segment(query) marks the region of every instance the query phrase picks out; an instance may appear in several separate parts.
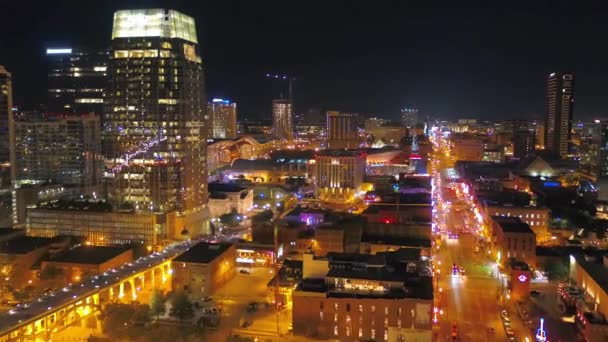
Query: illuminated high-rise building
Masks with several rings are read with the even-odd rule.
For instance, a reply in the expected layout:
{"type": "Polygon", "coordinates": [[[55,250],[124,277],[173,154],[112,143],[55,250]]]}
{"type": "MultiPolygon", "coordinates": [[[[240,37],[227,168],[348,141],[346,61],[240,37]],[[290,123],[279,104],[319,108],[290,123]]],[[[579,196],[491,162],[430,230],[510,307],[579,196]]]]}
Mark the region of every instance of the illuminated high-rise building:
{"type": "Polygon", "coordinates": [[[401,121],[404,126],[408,128],[414,128],[418,122],[418,110],[413,108],[405,108],[401,110],[401,121]]]}
{"type": "Polygon", "coordinates": [[[326,131],[328,148],[332,149],[359,148],[356,121],[357,115],[352,113],[345,113],[337,111],[327,111],[326,116],[326,131]]]}
{"type": "Polygon", "coordinates": [[[291,100],[285,99],[276,99],[272,101],[272,115],[273,119],[272,132],[274,137],[280,140],[293,140],[293,105],[291,100]]]}
{"type": "Polygon", "coordinates": [[[11,74],[0,64],[0,187],[5,189],[11,187],[11,160],[12,160],[10,152],[12,149],[10,148],[12,139],[12,87],[11,74]]]}
{"type": "Polygon", "coordinates": [[[214,98],[207,106],[207,113],[210,120],[209,138],[234,139],[237,135],[237,104],[223,99],[214,98]]]}
{"type": "Polygon", "coordinates": [[[103,166],[103,159],[101,153],[100,128],[99,117],[92,113],[81,115],[48,115],[40,117],[25,116],[21,119],[14,121],[15,141],[14,145],[15,161],[15,187],[26,185],[50,182],[63,185],[90,188],[100,185],[103,166]]]}
{"type": "Polygon", "coordinates": [[[107,81],[107,74],[108,52],[104,50],[97,51],[72,48],[47,48],[46,53],[49,66],[48,75],[48,111],[58,113],[70,113],[81,114],[94,112],[98,115],[102,115],[104,108],[104,93],[107,81]]]}
{"type": "Polygon", "coordinates": [[[203,71],[194,19],[177,11],[162,9],[144,9],[140,10],[122,10],[115,12],[108,70],[109,80],[104,121],[104,140],[110,198],[121,203],[130,203],[137,209],[159,212],[175,211],[180,222],[189,233],[195,235],[202,231],[208,194],[207,187],[206,148],[207,126],[205,119],[206,106],[203,71]]]}
{"type": "Polygon", "coordinates": [[[568,155],[568,146],[571,136],[574,96],[573,98],[574,88],[574,75],[569,73],[550,73],[547,83],[547,101],[545,131],[545,149],[549,150],[563,158],[568,155]]]}

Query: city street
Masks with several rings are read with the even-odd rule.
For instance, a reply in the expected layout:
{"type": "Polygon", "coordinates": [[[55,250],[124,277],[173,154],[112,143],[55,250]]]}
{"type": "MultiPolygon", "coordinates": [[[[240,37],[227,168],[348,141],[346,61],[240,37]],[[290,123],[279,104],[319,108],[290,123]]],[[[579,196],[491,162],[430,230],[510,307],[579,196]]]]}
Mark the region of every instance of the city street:
{"type": "Polygon", "coordinates": [[[437,337],[437,341],[498,341],[507,339],[500,312],[504,309],[508,310],[514,335],[510,336],[517,341],[533,340],[529,330],[516,316],[514,306],[501,302],[502,286],[497,273],[496,265],[488,256],[486,245],[480,237],[483,230],[482,223],[475,218],[474,205],[469,196],[464,196],[460,190],[454,190],[458,185],[445,175],[455,173],[451,169],[453,162],[447,139],[437,139],[434,153],[435,159],[431,162],[434,188],[435,214],[435,232],[439,237],[438,248],[434,248],[433,262],[438,279],[436,283],[436,304],[439,311],[437,337]]]}

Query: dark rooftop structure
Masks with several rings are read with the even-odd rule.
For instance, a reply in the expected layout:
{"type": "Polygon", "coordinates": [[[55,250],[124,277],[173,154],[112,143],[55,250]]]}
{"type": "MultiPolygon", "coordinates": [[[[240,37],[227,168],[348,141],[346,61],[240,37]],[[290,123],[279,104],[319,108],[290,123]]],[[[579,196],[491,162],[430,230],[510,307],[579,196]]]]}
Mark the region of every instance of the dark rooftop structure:
{"type": "Polygon", "coordinates": [[[96,212],[111,212],[115,210],[112,205],[104,200],[90,199],[87,198],[83,199],[61,199],[48,202],[40,203],[36,206],[42,209],[65,210],[93,211],[96,212]]]}
{"type": "Polygon", "coordinates": [[[212,261],[230,248],[233,245],[229,243],[214,243],[200,242],[192,247],[187,251],[173,260],[179,262],[204,263],[208,263],[212,261]]]}
{"type": "Polygon", "coordinates": [[[476,195],[480,202],[484,203],[488,206],[529,206],[531,197],[528,193],[514,190],[506,189],[501,190],[503,191],[476,191],[476,195]]]}
{"type": "Polygon", "coordinates": [[[336,149],[332,149],[328,150],[324,150],[317,153],[318,156],[324,156],[343,157],[352,157],[365,155],[366,153],[360,150],[356,150],[336,149]]]}
{"type": "Polygon", "coordinates": [[[499,224],[503,232],[508,233],[527,233],[534,234],[530,226],[517,217],[492,216],[492,218],[495,222],[499,224]]]}
{"type": "Polygon", "coordinates": [[[101,264],[129,250],[129,247],[110,246],[80,246],[71,249],[54,257],[49,261],[56,262],[74,263],[85,264],[101,264]]]}
{"type": "Polygon", "coordinates": [[[213,182],[215,183],[208,183],[208,191],[211,193],[230,193],[239,192],[247,189],[248,188],[244,187],[234,184],[218,183],[213,182]]]}
{"type": "Polygon", "coordinates": [[[0,243],[0,253],[9,254],[25,254],[33,251],[39,248],[47,246],[57,241],[57,238],[32,237],[26,236],[22,236],[0,243]]]}
{"type": "Polygon", "coordinates": [[[230,170],[269,170],[278,169],[278,165],[270,159],[258,159],[254,160],[244,159],[235,159],[229,167],[230,170]]]}
{"type": "Polygon", "coordinates": [[[403,247],[430,248],[431,247],[431,243],[430,239],[426,239],[405,237],[394,237],[376,236],[364,234],[362,237],[361,242],[367,243],[378,244],[397,245],[403,247]]]}

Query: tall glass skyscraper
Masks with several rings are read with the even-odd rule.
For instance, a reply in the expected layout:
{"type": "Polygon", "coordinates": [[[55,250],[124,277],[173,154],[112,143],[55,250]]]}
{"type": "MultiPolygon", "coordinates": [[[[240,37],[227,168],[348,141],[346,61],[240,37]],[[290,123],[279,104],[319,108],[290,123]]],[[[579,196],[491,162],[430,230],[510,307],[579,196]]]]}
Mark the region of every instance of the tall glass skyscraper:
{"type": "Polygon", "coordinates": [[[79,49],[71,48],[48,48],[46,52],[49,65],[48,78],[48,111],[56,113],[66,113],[83,114],[92,112],[102,116],[104,109],[103,94],[106,86],[107,74],[108,52],[104,50],[96,51],[91,51],[84,49],[79,49]]]}
{"type": "Polygon", "coordinates": [[[285,140],[289,141],[293,140],[293,105],[291,100],[285,99],[276,99],[272,101],[272,115],[273,119],[272,132],[274,137],[280,140],[285,140]]]}
{"type": "Polygon", "coordinates": [[[207,201],[206,135],[204,80],[194,19],[177,11],[161,9],[119,10],[114,15],[112,38],[108,68],[109,81],[104,122],[104,144],[109,182],[109,197],[121,203],[131,203],[136,209],[158,211],[176,211],[183,220],[183,226],[194,234],[199,231],[207,201]]]}
{"type": "Polygon", "coordinates": [[[12,87],[11,74],[0,64],[0,188],[9,188],[11,185],[11,158],[9,153],[11,144],[12,136],[12,87]]]}
{"type": "Polygon", "coordinates": [[[209,136],[210,138],[233,139],[237,137],[237,107],[236,103],[222,99],[215,98],[210,102],[208,104],[208,115],[211,122],[211,127],[209,136]]]}
{"type": "Polygon", "coordinates": [[[568,155],[568,145],[571,135],[574,97],[573,99],[574,75],[569,73],[551,73],[548,78],[547,83],[547,101],[545,129],[545,148],[549,150],[563,158],[568,155]]]}

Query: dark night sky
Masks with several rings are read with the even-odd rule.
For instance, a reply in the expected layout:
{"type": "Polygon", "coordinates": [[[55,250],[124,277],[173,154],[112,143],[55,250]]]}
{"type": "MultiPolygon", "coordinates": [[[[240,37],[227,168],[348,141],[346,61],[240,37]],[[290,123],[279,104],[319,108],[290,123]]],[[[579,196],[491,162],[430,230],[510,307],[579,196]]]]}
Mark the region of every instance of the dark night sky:
{"type": "Polygon", "coordinates": [[[545,77],[552,71],[573,71],[576,75],[575,120],[608,115],[608,99],[605,79],[608,74],[608,11],[598,7],[576,8],[567,1],[538,1],[534,7],[522,7],[517,1],[501,2],[505,7],[482,7],[466,1],[450,1],[450,7],[408,7],[396,1],[249,1],[46,1],[40,5],[27,1],[0,1],[0,62],[13,72],[15,104],[28,108],[44,102],[46,71],[44,61],[44,49],[48,42],[67,42],[101,46],[108,44],[111,36],[112,13],[118,9],[154,7],[174,8],[195,17],[206,75],[208,97],[227,97],[239,102],[239,117],[260,117],[268,114],[272,95],[269,82],[262,76],[267,72],[288,72],[297,76],[296,106],[299,111],[310,107],[331,108],[395,117],[400,107],[413,104],[425,115],[439,115],[444,118],[473,117],[482,119],[542,117],[544,110],[545,77]]]}

